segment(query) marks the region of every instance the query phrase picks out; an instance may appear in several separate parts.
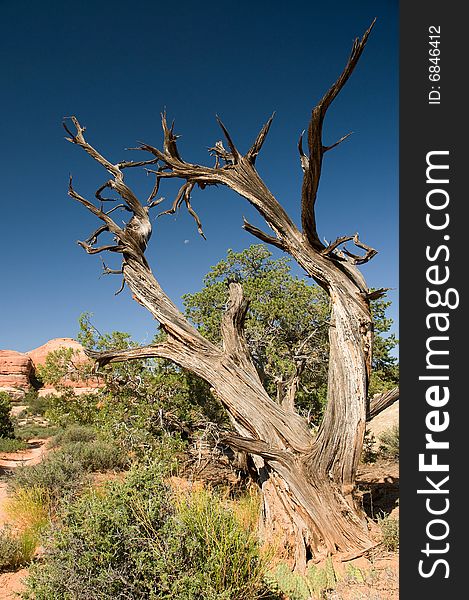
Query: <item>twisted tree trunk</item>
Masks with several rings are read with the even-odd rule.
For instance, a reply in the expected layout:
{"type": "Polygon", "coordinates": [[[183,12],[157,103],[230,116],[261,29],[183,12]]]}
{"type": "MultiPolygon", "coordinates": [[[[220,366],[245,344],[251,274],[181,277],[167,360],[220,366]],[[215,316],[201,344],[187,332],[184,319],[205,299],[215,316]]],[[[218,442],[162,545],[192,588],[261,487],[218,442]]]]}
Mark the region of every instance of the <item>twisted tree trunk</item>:
{"type": "MultiPolygon", "coordinates": [[[[120,253],[123,258],[121,273],[136,300],[152,313],[167,336],[162,343],[142,348],[101,353],[87,352],[102,366],[110,362],[152,357],[169,359],[207,381],[230,415],[235,431],[225,436],[225,441],[235,449],[250,453],[264,497],[263,534],[277,541],[297,569],[304,569],[308,559],[336,552],[353,553],[364,551],[371,545],[363,513],[354,496],[355,475],[363,443],[366,419],[373,412],[368,405],[368,381],[371,367],[372,325],[369,301],[385,291],[370,292],[357,266],[371,259],[376,252],[361,242],[357,235],[340,237],[326,247],[318,237],[314,210],[324,154],[347,137],[328,147],[322,145],[322,125],[327,109],[344,85],[358,61],[372,27],[356,42],[344,71],[312,111],[308,132],[309,157],[303,152],[302,135],[298,145],[303,172],[302,203],[302,232],[298,229],[258,175],[255,162],[270,128],[272,118],[266,123],[245,156],[240,153],[224,125],[219,121],[230,151],[219,141],[210,150],[215,159],[213,168],[185,162],[179,154],[173,129],[162,115],[163,150],[144,144],[139,149],[153,154],[150,160],[112,164],[84,139],[84,129],[74,117],[75,134],[64,124],[71,142],[78,145],[113,176],[98,189],[95,196],[102,204],[98,207],[78,194],[70,181],[69,194],[104,222],[81,246],[90,254],[108,251],[120,253]],[[228,308],[222,321],[222,348],[206,340],[186,319],[166,295],[153,275],[144,254],[152,229],[148,211],[163,201],[157,198],[161,179],[180,178],[183,183],[168,213],[173,213],[184,203],[203,236],[202,225],[190,202],[194,186],[226,185],[248,200],[260,213],[275,235],[270,235],[244,221],[244,228],[254,236],[289,253],[307,273],[327,291],[331,299],[330,352],[327,408],[320,429],[314,435],[305,420],[294,411],[295,386],[291,384],[287,401],[275,401],[266,392],[251,358],[243,329],[247,306],[239,283],[230,283],[228,308]],[[156,164],[154,188],[144,206],[124,181],[124,169],[156,164]],[[105,212],[102,192],[107,188],[114,190],[124,202],[105,212]],[[120,207],[133,215],[124,227],[119,227],[109,215],[120,207]],[[96,247],[97,238],[104,233],[113,235],[113,243],[96,247]],[[359,256],[342,247],[345,242],[352,242],[364,252],[359,256]]],[[[383,402],[375,401],[377,411],[389,398],[383,402]]]]}

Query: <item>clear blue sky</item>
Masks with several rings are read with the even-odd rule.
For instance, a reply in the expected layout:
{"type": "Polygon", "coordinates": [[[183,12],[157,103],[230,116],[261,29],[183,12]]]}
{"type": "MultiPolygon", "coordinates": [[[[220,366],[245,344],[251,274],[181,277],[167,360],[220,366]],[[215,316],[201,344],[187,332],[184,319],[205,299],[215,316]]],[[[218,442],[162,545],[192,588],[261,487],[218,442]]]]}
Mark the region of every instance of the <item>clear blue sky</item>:
{"type": "MultiPolygon", "coordinates": [[[[1,2],[0,45],[2,52],[2,85],[0,118],[2,218],[0,224],[0,347],[26,351],[54,337],[76,337],[78,316],[85,311],[94,313],[93,321],[100,331],[127,330],[141,344],[151,341],[156,324],[145,310],[130,299],[129,291],[113,296],[120,283],[117,276],[101,277],[101,259],[86,255],[75,241],[86,238],[99,223],[82,207],[67,196],[68,175],[73,173],[76,190],[90,198],[107,173],[80,150],[65,141],[61,118],[74,113],[87,128],[87,139],[113,161],[132,157],[125,149],[141,141],[161,145],[159,114],[164,107],[175,121],[182,155],[190,162],[211,161],[206,149],[221,137],[214,115],[219,113],[241,149],[248,149],[260,127],[275,109],[276,119],[256,165],[272,191],[298,223],[301,173],[296,146],[299,133],[307,127],[310,110],[345,66],[353,38],[363,33],[375,16],[379,19],[355,73],[329,112],[325,126],[325,143],[332,143],[351,130],[354,135],[326,156],[316,212],[320,236],[330,240],[359,231],[361,239],[380,252],[363,270],[370,286],[395,288],[389,295],[394,305],[390,313],[397,323],[398,239],[398,4],[395,0],[266,2],[169,2],[106,0],[98,2],[20,1],[1,2]]],[[[182,294],[200,289],[204,275],[229,249],[240,250],[257,241],[241,228],[243,215],[256,224],[261,223],[245,201],[226,189],[207,189],[193,193],[193,204],[203,221],[207,242],[198,236],[194,223],[184,210],[176,216],[162,217],[156,222],[147,255],[153,271],[169,295],[179,303],[182,294]]],[[[131,181],[142,196],[152,184],[150,179],[132,172],[131,181]]],[[[161,191],[171,202],[170,188],[161,191]]]]}

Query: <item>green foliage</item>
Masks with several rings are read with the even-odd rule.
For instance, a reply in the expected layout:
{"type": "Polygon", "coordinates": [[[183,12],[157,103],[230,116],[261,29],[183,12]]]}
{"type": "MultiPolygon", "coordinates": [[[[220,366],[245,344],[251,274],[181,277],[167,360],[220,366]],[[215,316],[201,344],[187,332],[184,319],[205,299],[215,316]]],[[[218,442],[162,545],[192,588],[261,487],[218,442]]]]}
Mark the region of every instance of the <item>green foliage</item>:
{"type": "Polygon", "coordinates": [[[17,427],[15,430],[15,437],[20,440],[24,440],[27,441],[34,438],[41,439],[45,439],[53,436],[57,434],[60,430],[57,426],[45,426],[37,424],[28,424],[21,427],[17,427]]]}
{"type": "Polygon", "coordinates": [[[30,562],[35,550],[35,542],[31,537],[29,532],[16,533],[12,531],[10,527],[6,526],[0,528],[0,572],[15,570],[24,565],[30,562]]]}
{"type": "Polygon", "coordinates": [[[287,565],[282,563],[278,565],[273,571],[269,572],[267,578],[272,588],[286,595],[289,600],[310,600],[314,598],[319,600],[324,597],[324,592],[334,588],[338,580],[332,561],[328,559],[323,567],[319,567],[311,565],[304,576],[297,573],[293,573],[287,565]]]}
{"type": "Polygon", "coordinates": [[[0,438],[14,438],[14,427],[11,418],[10,414],[11,406],[11,399],[9,395],[5,392],[0,392],[0,438]]]}
{"type": "Polygon", "coordinates": [[[382,455],[387,458],[395,459],[399,459],[399,425],[395,425],[388,430],[384,432],[379,436],[380,442],[379,450],[382,455]]]}
{"type": "Polygon", "coordinates": [[[59,395],[51,395],[47,396],[48,407],[45,414],[46,418],[53,424],[61,428],[65,428],[74,424],[87,425],[95,423],[99,413],[98,406],[99,398],[96,393],[92,393],[76,394],[72,388],[63,386],[59,395]]]}
{"type": "MultiPolygon", "coordinates": [[[[310,416],[315,423],[319,421],[325,406],[327,394],[327,367],[329,347],[328,336],[330,309],[328,296],[319,286],[310,284],[291,274],[290,260],[286,258],[272,259],[272,255],[265,245],[254,245],[238,254],[229,249],[226,258],[213,267],[204,279],[204,288],[199,292],[183,296],[187,315],[203,334],[215,343],[220,343],[220,324],[228,297],[228,282],[234,280],[242,282],[245,295],[250,302],[245,331],[253,359],[271,396],[276,397],[278,380],[286,381],[298,368],[302,370],[299,388],[296,397],[297,408],[310,416]]],[[[393,321],[385,316],[390,303],[382,300],[372,301],[372,311],[375,323],[374,357],[373,362],[374,370],[370,383],[370,395],[396,386],[398,379],[397,359],[390,353],[397,343],[394,335],[387,335],[393,321]]]]}
{"type": "Polygon", "coordinates": [[[6,438],[0,437],[0,452],[9,453],[13,453],[28,448],[28,444],[22,440],[11,438],[6,438]]]}
{"type": "Polygon", "coordinates": [[[297,395],[297,406],[307,411],[312,408],[315,417],[321,412],[325,399],[327,372],[329,301],[324,291],[317,286],[308,285],[306,281],[291,274],[289,258],[271,259],[272,253],[263,245],[254,245],[238,254],[229,249],[226,259],[213,266],[204,280],[204,289],[194,294],[188,294],[183,297],[187,315],[203,334],[216,343],[220,343],[220,324],[228,296],[227,282],[233,280],[242,281],[245,296],[250,302],[245,331],[253,359],[262,376],[266,389],[274,397],[277,391],[276,380],[287,378],[295,373],[299,355],[307,357],[302,378],[302,384],[297,395]]]}
{"type": "Polygon", "coordinates": [[[110,470],[121,470],[128,466],[129,460],[116,446],[114,442],[101,439],[95,439],[91,441],[71,441],[50,452],[40,463],[30,466],[18,467],[9,480],[10,489],[14,492],[20,488],[39,488],[47,491],[52,505],[56,506],[62,498],[78,491],[86,483],[88,475],[93,472],[102,472],[110,470]]]}
{"type": "Polygon", "coordinates": [[[361,460],[364,463],[368,464],[376,462],[378,457],[378,453],[375,449],[375,443],[376,441],[374,435],[368,430],[366,430],[365,433],[363,446],[361,460]]]}
{"type": "Polygon", "coordinates": [[[383,517],[378,517],[377,521],[381,531],[382,535],[382,542],[385,548],[389,551],[396,551],[399,547],[399,520],[389,516],[381,516],[383,517]]]}
{"type": "Polygon", "coordinates": [[[259,556],[257,544],[251,534],[242,529],[230,511],[224,507],[222,501],[208,492],[175,500],[173,492],[163,480],[160,467],[153,463],[145,467],[133,468],[124,481],[115,481],[98,490],[90,490],[76,501],[64,508],[59,526],[54,527],[46,544],[44,560],[31,568],[24,597],[39,600],[110,600],[116,598],[163,600],[253,600],[264,597],[263,564],[259,556]]]}
{"type": "Polygon", "coordinates": [[[50,397],[40,397],[36,391],[30,391],[25,397],[23,401],[27,407],[26,411],[27,415],[34,416],[39,416],[43,417],[49,408],[50,404],[50,397]]]}
{"type": "Polygon", "coordinates": [[[93,427],[81,425],[72,425],[66,429],[57,433],[49,443],[49,447],[55,447],[78,442],[91,442],[96,440],[97,436],[97,432],[93,427]]]}
{"type": "Polygon", "coordinates": [[[399,384],[399,368],[397,358],[392,354],[392,350],[399,344],[394,334],[388,334],[392,324],[392,319],[386,317],[386,310],[390,306],[391,302],[381,299],[371,302],[371,309],[374,322],[373,361],[373,370],[370,378],[369,395],[372,396],[377,393],[383,392],[399,384]]]}

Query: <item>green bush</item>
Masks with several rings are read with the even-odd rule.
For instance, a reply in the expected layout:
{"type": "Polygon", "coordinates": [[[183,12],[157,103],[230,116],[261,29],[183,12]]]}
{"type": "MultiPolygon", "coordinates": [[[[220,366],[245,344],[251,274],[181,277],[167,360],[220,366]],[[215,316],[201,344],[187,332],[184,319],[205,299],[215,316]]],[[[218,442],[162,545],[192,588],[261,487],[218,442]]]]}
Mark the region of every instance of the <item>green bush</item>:
{"type": "Polygon", "coordinates": [[[116,446],[115,442],[99,439],[89,442],[70,442],[61,446],[56,452],[57,457],[63,456],[65,460],[69,457],[81,465],[84,472],[103,472],[111,470],[121,470],[129,465],[129,458],[116,446]]]}
{"type": "Polygon", "coordinates": [[[400,426],[396,425],[384,432],[379,436],[380,441],[381,441],[379,449],[380,453],[386,458],[397,459],[399,458],[399,427],[400,426]]]}
{"type": "Polygon", "coordinates": [[[34,390],[30,390],[25,396],[23,401],[27,406],[27,413],[32,416],[44,416],[50,405],[50,401],[48,396],[44,397],[39,397],[37,392],[34,390]]]}
{"type": "Polygon", "coordinates": [[[399,547],[399,520],[389,516],[381,516],[383,517],[378,517],[377,521],[382,533],[382,542],[385,548],[389,551],[396,551],[399,547]]]}
{"type": "Polygon", "coordinates": [[[0,529],[0,572],[15,570],[21,566],[28,563],[32,558],[35,548],[35,543],[27,532],[17,534],[13,532],[7,525],[0,529]]]}
{"type": "Polygon", "coordinates": [[[95,429],[89,426],[81,425],[72,425],[56,434],[50,442],[49,447],[61,446],[65,444],[76,442],[90,442],[96,440],[97,436],[97,433],[95,429]]]}
{"type": "Polygon", "coordinates": [[[71,425],[91,425],[96,422],[99,411],[97,406],[98,400],[97,394],[93,393],[88,393],[77,395],[71,388],[61,387],[61,395],[50,395],[46,397],[48,404],[48,408],[45,414],[52,424],[62,428],[65,428],[71,425]]]}
{"type": "Polygon", "coordinates": [[[45,490],[49,493],[52,505],[57,505],[61,498],[79,490],[85,484],[88,479],[87,475],[93,472],[102,472],[110,470],[119,470],[125,468],[128,463],[128,458],[110,441],[97,439],[89,442],[69,442],[52,451],[37,465],[18,467],[9,480],[9,486],[14,491],[20,488],[40,488],[45,490]]]}
{"type": "Polygon", "coordinates": [[[11,400],[9,395],[5,392],[0,392],[0,438],[14,438],[14,427],[11,418],[10,414],[11,406],[11,400]]]}
{"type": "Polygon", "coordinates": [[[78,489],[85,481],[85,474],[83,470],[83,465],[72,456],[57,452],[51,452],[43,461],[35,465],[17,467],[9,480],[9,488],[13,493],[19,488],[42,488],[48,491],[52,502],[55,506],[63,496],[78,489]]]}
{"type": "Polygon", "coordinates": [[[16,427],[15,432],[15,437],[20,440],[29,440],[33,438],[42,439],[46,439],[53,436],[58,434],[60,432],[60,428],[56,426],[45,426],[37,424],[29,424],[20,427],[16,427]]]}
{"type": "Polygon", "coordinates": [[[24,597],[39,600],[113,600],[118,597],[137,600],[254,600],[265,596],[267,591],[263,582],[264,566],[252,534],[243,529],[221,499],[206,492],[177,499],[169,486],[164,483],[159,465],[153,463],[144,467],[134,467],[124,481],[108,482],[103,489],[89,491],[65,508],[58,525],[53,529],[45,545],[45,554],[42,561],[31,568],[24,597]]]}
{"type": "Polygon", "coordinates": [[[23,441],[18,439],[6,438],[0,438],[0,452],[9,453],[14,453],[25,449],[29,446],[23,441]]]}

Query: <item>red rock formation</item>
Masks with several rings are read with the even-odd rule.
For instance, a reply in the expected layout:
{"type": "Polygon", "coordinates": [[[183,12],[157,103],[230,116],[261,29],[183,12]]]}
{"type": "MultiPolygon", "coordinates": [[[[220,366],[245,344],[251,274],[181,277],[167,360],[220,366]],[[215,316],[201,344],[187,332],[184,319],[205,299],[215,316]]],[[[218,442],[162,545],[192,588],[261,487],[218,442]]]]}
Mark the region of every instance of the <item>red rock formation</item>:
{"type": "MultiPolygon", "coordinates": [[[[89,361],[80,343],[71,338],[55,338],[47,342],[39,347],[27,352],[33,362],[35,368],[45,364],[47,356],[50,352],[56,351],[63,348],[67,349],[71,348],[74,352],[73,357],[73,361],[75,365],[83,364],[89,361]]],[[[75,393],[84,393],[93,391],[100,387],[103,383],[96,377],[86,380],[80,380],[64,379],[62,383],[67,386],[74,388],[75,393]]],[[[56,391],[51,385],[47,384],[39,390],[39,395],[41,396],[53,393],[56,391]]]]}
{"type": "Polygon", "coordinates": [[[26,354],[11,350],[0,350],[0,391],[5,391],[13,396],[21,397],[30,387],[30,379],[33,372],[33,363],[30,357],[26,354]]]}
{"type": "Polygon", "coordinates": [[[57,338],[50,340],[41,346],[29,351],[26,353],[32,360],[36,368],[40,365],[45,365],[47,355],[51,352],[64,348],[72,348],[74,351],[74,361],[80,363],[86,362],[89,360],[86,356],[80,343],[71,338],[57,338]]]}

